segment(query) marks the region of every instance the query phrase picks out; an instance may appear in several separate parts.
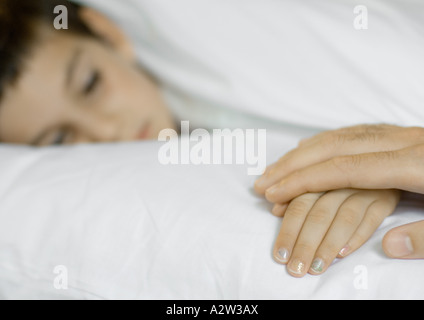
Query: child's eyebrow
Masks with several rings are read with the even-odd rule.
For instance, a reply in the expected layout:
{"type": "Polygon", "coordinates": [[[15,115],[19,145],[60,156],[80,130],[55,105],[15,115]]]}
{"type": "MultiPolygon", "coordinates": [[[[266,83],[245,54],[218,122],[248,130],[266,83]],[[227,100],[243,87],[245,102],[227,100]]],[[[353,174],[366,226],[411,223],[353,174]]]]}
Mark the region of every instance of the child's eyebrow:
{"type": "Polygon", "coordinates": [[[69,86],[72,82],[72,80],[74,76],[74,71],[75,71],[78,60],[79,60],[82,53],[82,49],[80,48],[76,48],[71,58],[66,71],[66,84],[69,88],[69,86]]]}

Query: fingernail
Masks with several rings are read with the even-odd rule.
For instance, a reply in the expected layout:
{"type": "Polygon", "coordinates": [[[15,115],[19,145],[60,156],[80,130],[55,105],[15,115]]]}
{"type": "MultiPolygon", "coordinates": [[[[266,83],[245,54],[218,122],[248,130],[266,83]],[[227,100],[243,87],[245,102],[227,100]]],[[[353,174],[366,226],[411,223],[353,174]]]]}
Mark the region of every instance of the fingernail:
{"type": "Polygon", "coordinates": [[[273,196],[277,191],[280,188],[278,187],[280,186],[277,185],[273,186],[266,190],[266,194],[269,196],[273,196]]]}
{"type": "Polygon", "coordinates": [[[297,259],[290,263],[289,267],[288,267],[291,273],[299,275],[303,274],[305,270],[305,264],[301,261],[297,259]]]}
{"type": "Polygon", "coordinates": [[[319,258],[316,258],[313,262],[311,266],[311,270],[315,273],[322,273],[325,265],[323,260],[319,258]]]}
{"type": "Polygon", "coordinates": [[[339,253],[339,256],[344,257],[348,255],[351,249],[350,248],[347,244],[346,246],[341,249],[339,253]]]}
{"type": "Polygon", "coordinates": [[[387,244],[386,248],[389,254],[394,257],[397,258],[401,258],[413,254],[414,250],[412,242],[410,237],[407,235],[400,233],[393,233],[387,240],[387,244]]]}
{"type": "Polygon", "coordinates": [[[277,252],[276,256],[275,257],[279,262],[283,263],[287,263],[289,258],[289,252],[288,250],[284,248],[280,248],[277,252]]]}

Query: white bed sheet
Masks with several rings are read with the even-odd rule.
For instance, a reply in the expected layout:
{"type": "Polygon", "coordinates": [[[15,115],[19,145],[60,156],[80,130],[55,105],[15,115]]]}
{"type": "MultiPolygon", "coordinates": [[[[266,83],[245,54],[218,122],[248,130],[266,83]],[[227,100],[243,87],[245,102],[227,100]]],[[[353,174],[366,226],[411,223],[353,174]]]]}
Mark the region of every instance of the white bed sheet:
{"type": "MultiPolygon", "coordinates": [[[[402,261],[388,259],[381,250],[382,236],[393,227],[424,218],[422,203],[405,203],[391,216],[362,248],[346,259],[338,261],[322,276],[316,277],[308,275],[302,279],[292,278],[282,266],[274,262],[271,255],[273,243],[282,220],[271,215],[269,203],[253,194],[252,187],[255,177],[248,176],[245,165],[194,166],[190,165],[162,166],[156,158],[161,142],[115,145],[84,146],[41,150],[11,147],[0,148],[0,293],[0,298],[9,299],[294,299],[424,299],[423,261],[402,261]],[[55,269],[59,266],[67,267],[68,290],[55,289],[55,269]]],[[[296,135],[268,132],[268,162],[272,162],[295,145],[300,137],[296,135]]]]}

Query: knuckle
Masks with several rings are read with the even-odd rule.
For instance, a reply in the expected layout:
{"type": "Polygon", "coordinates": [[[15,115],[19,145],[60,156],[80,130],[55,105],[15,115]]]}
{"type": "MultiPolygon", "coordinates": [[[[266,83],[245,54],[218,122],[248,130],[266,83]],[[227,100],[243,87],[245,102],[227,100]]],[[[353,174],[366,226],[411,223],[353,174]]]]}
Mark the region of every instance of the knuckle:
{"type": "Polygon", "coordinates": [[[292,202],[289,206],[286,212],[285,217],[288,218],[293,218],[298,219],[302,218],[303,219],[307,212],[308,206],[309,201],[302,199],[297,199],[292,202]]]}
{"type": "Polygon", "coordinates": [[[373,125],[359,125],[354,127],[353,127],[347,132],[345,133],[347,134],[345,138],[347,141],[352,142],[356,141],[363,142],[367,142],[371,141],[372,142],[376,140],[380,131],[377,126],[373,125]]]}
{"type": "Polygon", "coordinates": [[[390,210],[386,210],[375,207],[375,209],[374,210],[370,210],[367,214],[367,220],[370,226],[376,228],[381,225],[381,224],[384,220],[384,218],[388,216],[390,214],[390,210]]]}
{"type": "Polygon", "coordinates": [[[358,212],[358,210],[353,208],[347,207],[341,209],[340,215],[340,219],[343,224],[348,226],[351,227],[355,227],[362,221],[362,217],[358,212]]]}
{"type": "Polygon", "coordinates": [[[388,129],[392,129],[395,127],[391,125],[381,124],[372,124],[370,125],[365,125],[361,126],[362,130],[363,131],[370,134],[378,133],[382,133],[387,132],[388,129]]]}
{"type": "Polygon", "coordinates": [[[377,161],[393,161],[397,160],[398,156],[399,156],[398,152],[394,151],[382,151],[384,152],[379,152],[374,154],[375,157],[377,161]]]}
{"type": "Polygon", "coordinates": [[[285,218],[290,217],[301,218],[303,219],[307,214],[312,206],[322,194],[321,193],[315,194],[317,193],[307,193],[293,200],[289,205],[285,214],[285,218]]]}
{"type": "Polygon", "coordinates": [[[352,140],[358,141],[361,142],[370,142],[375,143],[378,139],[378,134],[375,132],[368,129],[363,132],[355,133],[352,138],[352,140]]]}
{"type": "Polygon", "coordinates": [[[365,132],[370,133],[379,133],[383,132],[387,130],[387,126],[384,124],[372,124],[368,125],[364,125],[363,128],[365,132]]]}
{"type": "Polygon", "coordinates": [[[308,221],[313,224],[321,225],[327,223],[329,219],[328,211],[324,209],[316,209],[311,212],[308,217],[308,221]]]}
{"type": "Polygon", "coordinates": [[[369,143],[376,143],[386,135],[388,131],[388,126],[384,125],[360,125],[358,126],[353,128],[353,129],[350,133],[349,137],[346,138],[347,140],[352,141],[362,142],[369,143]]]}
{"type": "Polygon", "coordinates": [[[299,253],[303,255],[310,254],[314,253],[316,249],[314,245],[311,243],[306,242],[301,240],[296,243],[295,249],[297,254],[299,254],[299,253]]]}
{"type": "Polygon", "coordinates": [[[336,149],[345,142],[345,136],[342,134],[334,132],[329,132],[325,134],[321,138],[320,142],[321,148],[328,151],[332,151],[336,149]]]}
{"type": "Polygon", "coordinates": [[[340,156],[336,157],[331,160],[334,167],[335,167],[344,173],[349,172],[353,169],[359,166],[361,162],[361,158],[357,155],[352,155],[350,156],[340,156]]]}

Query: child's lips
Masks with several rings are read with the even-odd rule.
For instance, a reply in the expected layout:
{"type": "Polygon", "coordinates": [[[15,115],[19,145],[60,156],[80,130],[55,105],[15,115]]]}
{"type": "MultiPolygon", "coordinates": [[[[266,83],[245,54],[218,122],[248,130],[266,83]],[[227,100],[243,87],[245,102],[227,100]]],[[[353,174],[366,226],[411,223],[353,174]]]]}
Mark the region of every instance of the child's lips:
{"type": "Polygon", "coordinates": [[[148,124],[144,125],[136,137],[137,140],[147,140],[149,138],[150,134],[151,125],[150,123],[146,123],[148,124]]]}

